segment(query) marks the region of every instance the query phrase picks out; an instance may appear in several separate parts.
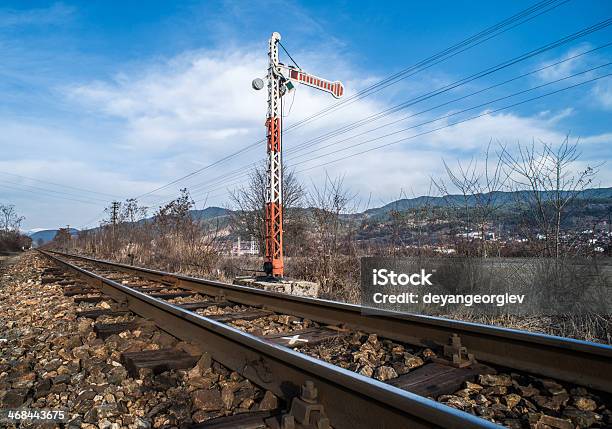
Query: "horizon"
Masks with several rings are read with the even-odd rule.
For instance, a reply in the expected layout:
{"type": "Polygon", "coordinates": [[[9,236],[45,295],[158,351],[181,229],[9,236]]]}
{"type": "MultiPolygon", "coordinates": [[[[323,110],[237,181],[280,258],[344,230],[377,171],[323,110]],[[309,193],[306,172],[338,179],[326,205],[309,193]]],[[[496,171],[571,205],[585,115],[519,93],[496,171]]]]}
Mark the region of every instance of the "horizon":
{"type": "MultiPolygon", "coordinates": [[[[435,198],[458,197],[464,196],[460,194],[447,194],[445,195],[422,195],[411,197],[406,196],[392,201],[386,202],[380,205],[368,207],[349,212],[344,212],[340,214],[363,214],[369,211],[373,211],[378,210],[401,201],[417,200],[423,198],[435,198]]],[[[27,229],[21,228],[20,230],[28,235],[38,232],[45,231],[54,231],[64,227],[66,227],[66,225],[56,227],[27,229]]],[[[204,211],[210,209],[219,209],[233,211],[233,209],[219,206],[206,206],[206,207],[190,209],[190,212],[199,211],[204,211]]],[[[612,190],[612,186],[608,187],[602,187],[586,188],[580,192],[584,192],[596,190],[612,190]]],[[[531,191],[521,190],[519,191],[495,191],[484,193],[482,194],[485,195],[491,193],[504,193],[527,192],[531,191]]],[[[71,230],[81,231],[99,228],[99,225],[84,229],[80,229],[70,226],[71,230]]],[[[153,219],[155,215],[152,213],[147,213],[147,215],[144,219],[153,219]]],[[[308,209],[313,207],[307,205],[304,205],[299,208],[308,209]]],[[[553,192],[551,191],[539,191],[542,192],[553,192]]]]}

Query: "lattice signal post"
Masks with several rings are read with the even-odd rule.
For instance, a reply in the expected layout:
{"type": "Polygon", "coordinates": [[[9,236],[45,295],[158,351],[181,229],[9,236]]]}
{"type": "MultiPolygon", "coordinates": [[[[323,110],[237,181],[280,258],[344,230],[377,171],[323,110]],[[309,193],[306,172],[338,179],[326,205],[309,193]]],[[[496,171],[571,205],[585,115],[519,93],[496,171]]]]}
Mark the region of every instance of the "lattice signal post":
{"type": "MultiPolygon", "coordinates": [[[[266,123],[267,135],[267,174],[265,220],[265,251],[264,270],[269,276],[282,277],[284,272],[283,257],[283,221],[282,156],[282,121],[280,108],[282,96],[294,89],[294,83],[300,83],[330,93],[336,98],[342,97],[344,90],[342,83],[338,81],[333,82],[308,74],[295,67],[285,65],[279,62],[278,48],[281,37],[279,33],[274,32],[269,41],[269,64],[267,76],[268,84],[268,107],[266,123]]],[[[262,79],[256,78],[252,85],[254,89],[259,90],[265,85],[262,79]]]]}

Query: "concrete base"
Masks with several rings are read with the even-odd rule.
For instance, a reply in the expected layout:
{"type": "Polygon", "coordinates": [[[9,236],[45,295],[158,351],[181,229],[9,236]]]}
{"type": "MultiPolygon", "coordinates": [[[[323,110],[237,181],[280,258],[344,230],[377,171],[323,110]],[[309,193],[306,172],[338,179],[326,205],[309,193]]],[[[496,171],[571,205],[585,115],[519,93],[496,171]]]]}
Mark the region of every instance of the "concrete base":
{"type": "Polygon", "coordinates": [[[234,279],[233,284],[252,287],[269,291],[279,292],[293,295],[311,297],[315,298],[318,297],[319,287],[319,283],[289,279],[285,279],[278,281],[266,281],[253,276],[242,276],[234,279]]]}

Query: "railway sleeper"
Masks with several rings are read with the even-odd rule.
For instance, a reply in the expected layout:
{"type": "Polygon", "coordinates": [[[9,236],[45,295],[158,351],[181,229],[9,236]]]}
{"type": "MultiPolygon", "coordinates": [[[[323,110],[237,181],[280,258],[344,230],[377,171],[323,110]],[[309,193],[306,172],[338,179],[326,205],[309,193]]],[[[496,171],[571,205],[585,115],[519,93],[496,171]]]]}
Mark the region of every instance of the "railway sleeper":
{"type": "Polygon", "coordinates": [[[138,286],[134,286],[127,283],[126,286],[131,287],[131,288],[140,292],[146,293],[153,292],[159,292],[170,289],[167,287],[154,287],[138,286]]]}
{"type": "Polygon", "coordinates": [[[330,421],[322,404],[318,402],[318,391],[312,381],[307,380],[301,388],[300,394],[292,399],[290,408],[284,413],[279,410],[257,411],[216,418],[203,423],[190,426],[190,429],[331,429],[330,421]]]}
{"type": "Polygon", "coordinates": [[[102,316],[109,316],[113,317],[118,316],[122,316],[130,312],[128,309],[94,309],[92,310],[87,310],[77,311],[76,314],[77,317],[83,317],[85,318],[96,319],[102,316]]]}
{"type": "Polygon", "coordinates": [[[391,380],[388,383],[394,386],[422,396],[436,398],[441,395],[447,394],[451,394],[459,390],[465,382],[475,382],[479,374],[494,374],[497,372],[492,368],[481,364],[475,363],[468,367],[459,368],[452,366],[433,362],[425,365],[415,370],[391,380]]]}
{"type": "Polygon", "coordinates": [[[295,331],[288,333],[281,333],[266,335],[264,338],[270,341],[287,347],[294,348],[306,345],[315,345],[330,339],[342,337],[348,335],[348,332],[327,327],[321,328],[308,328],[303,330],[295,331]]]}
{"type": "Polygon", "coordinates": [[[65,279],[65,277],[58,276],[54,275],[48,276],[43,275],[41,278],[41,282],[42,284],[46,284],[55,283],[65,279]]]}
{"type": "Polygon", "coordinates": [[[153,293],[148,295],[155,298],[164,299],[170,299],[179,297],[183,297],[192,296],[196,294],[195,292],[176,292],[172,293],[153,293]]]}
{"type": "Polygon", "coordinates": [[[100,292],[96,289],[90,287],[84,286],[78,286],[74,287],[64,288],[64,296],[71,297],[79,295],[82,295],[98,293],[100,292]]]}
{"type": "Polygon", "coordinates": [[[125,352],[121,354],[121,362],[125,367],[130,375],[134,378],[139,378],[142,370],[151,370],[155,375],[173,369],[190,369],[199,361],[201,356],[191,355],[183,351],[175,349],[161,349],[159,350],[154,350],[135,352],[125,352]]]}
{"type": "Polygon", "coordinates": [[[99,338],[104,340],[112,335],[118,334],[125,331],[129,331],[134,329],[138,327],[138,324],[135,322],[121,322],[117,323],[94,323],[94,330],[99,338]]]}
{"type": "Polygon", "coordinates": [[[200,302],[193,302],[176,304],[180,307],[187,310],[192,310],[203,309],[215,306],[220,308],[225,307],[236,305],[236,304],[229,301],[204,301],[200,302]]]}
{"type": "Polygon", "coordinates": [[[272,411],[256,411],[220,417],[215,418],[202,423],[191,425],[189,429],[264,429],[268,427],[266,420],[279,416],[280,416],[280,412],[277,410],[272,411]]]}

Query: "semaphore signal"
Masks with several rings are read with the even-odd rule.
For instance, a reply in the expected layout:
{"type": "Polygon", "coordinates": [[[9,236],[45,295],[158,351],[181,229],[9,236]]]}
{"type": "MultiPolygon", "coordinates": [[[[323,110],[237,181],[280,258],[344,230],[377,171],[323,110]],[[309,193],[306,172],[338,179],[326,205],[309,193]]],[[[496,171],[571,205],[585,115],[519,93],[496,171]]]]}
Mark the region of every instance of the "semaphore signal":
{"type": "MultiPolygon", "coordinates": [[[[282,277],[284,272],[283,257],[283,226],[282,193],[282,123],[280,111],[281,97],[295,88],[294,82],[313,87],[331,94],[336,98],[342,97],[344,90],[342,83],[338,81],[332,82],[309,74],[298,68],[287,66],[279,62],[278,47],[281,37],[279,33],[274,32],[269,41],[269,64],[267,77],[268,83],[268,108],[266,124],[267,132],[267,175],[265,217],[265,251],[264,270],[268,276],[282,277]]],[[[257,78],[252,81],[252,87],[257,90],[263,89],[264,83],[262,79],[257,78]]]]}

